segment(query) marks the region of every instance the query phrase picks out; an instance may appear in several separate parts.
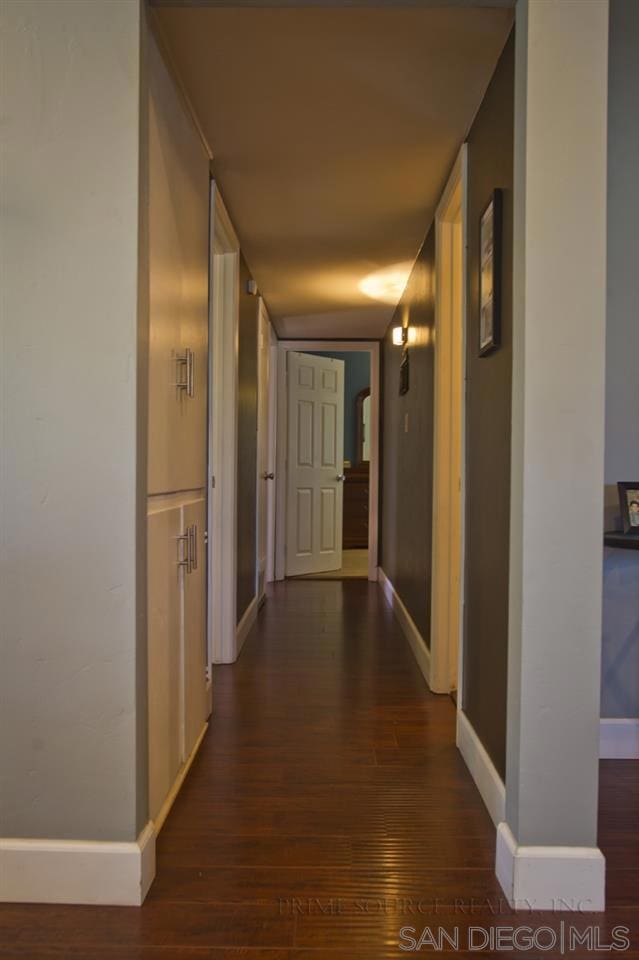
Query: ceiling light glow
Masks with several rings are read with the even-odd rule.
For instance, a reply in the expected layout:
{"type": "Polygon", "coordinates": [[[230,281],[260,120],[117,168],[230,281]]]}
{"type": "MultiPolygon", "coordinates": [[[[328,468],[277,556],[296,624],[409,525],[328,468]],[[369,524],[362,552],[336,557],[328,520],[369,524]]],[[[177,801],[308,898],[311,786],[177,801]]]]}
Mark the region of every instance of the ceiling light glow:
{"type": "Polygon", "coordinates": [[[400,263],[372,273],[361,280],[358,286],[361,292],[371,299],[391,304],[397,304],[403,294],[412,264],[400,263]]]}

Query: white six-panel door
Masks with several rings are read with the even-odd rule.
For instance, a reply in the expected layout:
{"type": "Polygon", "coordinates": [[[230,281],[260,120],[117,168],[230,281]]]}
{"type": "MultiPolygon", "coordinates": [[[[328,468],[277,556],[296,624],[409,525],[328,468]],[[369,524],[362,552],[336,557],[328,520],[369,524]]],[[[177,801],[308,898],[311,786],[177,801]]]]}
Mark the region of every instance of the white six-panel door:
{"type": "Polygon", "coordinates": [[[290,351],[287,355],[288,368],[288,396],[286,576],[324,572],[339,569],[342,564],[344,401],[344,361],[290,351]]]}

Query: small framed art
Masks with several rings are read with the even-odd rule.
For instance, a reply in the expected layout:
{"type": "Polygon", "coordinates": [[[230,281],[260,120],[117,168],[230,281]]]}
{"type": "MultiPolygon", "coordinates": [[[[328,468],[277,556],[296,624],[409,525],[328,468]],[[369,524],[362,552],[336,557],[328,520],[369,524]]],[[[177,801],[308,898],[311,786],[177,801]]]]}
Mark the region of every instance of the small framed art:
{"type": "Polygon", "coordinates": [[[634,482],[620,482],[617,484],[619,496],[620,508],[624,532],[639,534],[639,481],[634,482]]]}
{"type": "Polygon", "coordinates": [[[481,216],[480,223],[479,329],[479,355],[484,356],[494,350],[500,342],[501,300],[501,254],[502,232],[502,190],[495,189],[481,216]]]}
{"type": "Polygon", "coordinates": [[[400,366],[399,395],[405,395],[409,389],[409,354],[408,347],[404,345],[400,366]]]}

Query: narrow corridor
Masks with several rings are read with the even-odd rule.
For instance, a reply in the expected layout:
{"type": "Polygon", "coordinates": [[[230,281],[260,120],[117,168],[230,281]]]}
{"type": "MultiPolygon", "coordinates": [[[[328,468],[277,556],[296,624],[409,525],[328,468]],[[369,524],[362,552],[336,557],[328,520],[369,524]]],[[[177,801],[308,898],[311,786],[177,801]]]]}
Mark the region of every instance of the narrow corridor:
{"type": "Polygon", "coordinates": [[[403,955],[398,948],[401,927],[459,930],[459,956],[466,956],[467,927],[574,922],[581,930],[596,921],[605,933],[617,922],[631,926],[633,949],[624,956],[637,957],[638,870],[628,868],[638,853],[627,845],[627,827],[638,800],[636,764],[608,765],[602,782],[617,806],[604,807],[602,844],[610,862],[609,901],[607,918],[513,914],[505,903],[493,872],[494,828],[455,745],[455,709],[449,697],[430,695],[398,625],[377,586],[364,582],[288,582],[274,586],[236,666],[216,668],[213,717],[206,739],[159,838],[157,879],[143,908],[0,906],[0,929],[12,938],[0,940],[0,957],[34,960],[213,960],[247,958],[254,960],[375,960],[403,955]]]}

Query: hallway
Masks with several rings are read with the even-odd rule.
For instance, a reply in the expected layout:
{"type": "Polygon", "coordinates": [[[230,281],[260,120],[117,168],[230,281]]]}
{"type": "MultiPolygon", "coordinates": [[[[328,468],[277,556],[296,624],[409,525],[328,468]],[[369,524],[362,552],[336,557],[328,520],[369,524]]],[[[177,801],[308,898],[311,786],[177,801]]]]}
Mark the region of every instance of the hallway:
{"type": "MultiPolygon", "coordinates": [[[[253,960],[376,960],[398,956],[399,929],[404,926],[458,929],[465,944],[468,926],[523,925],[531,918],[508,910],[493,872],[494,829],[455,745],[455,710],[450,698],[429,694],[399,627],[375,583],[297,581],[274,585],[237,665],[217,668],[213,713],[209,733],[158,840],[158,876],[143,908],[0,905],[0,958],[40,960],[214,960],[249,957],[253,960]]],[[[633,950],[624,956],[639,957],[637,903],[636,835],[628,840],[639,800],[637,764],[604,764],[601,844],[608,857],[609,908],[602,931],[619,922],[630,926],[633,950]]],[[[558,927],[561,917],[536,914],[532,922],[558,927]]],[[[595,920],[594,916],[562,917],[581,929],[595,920]]]]}

